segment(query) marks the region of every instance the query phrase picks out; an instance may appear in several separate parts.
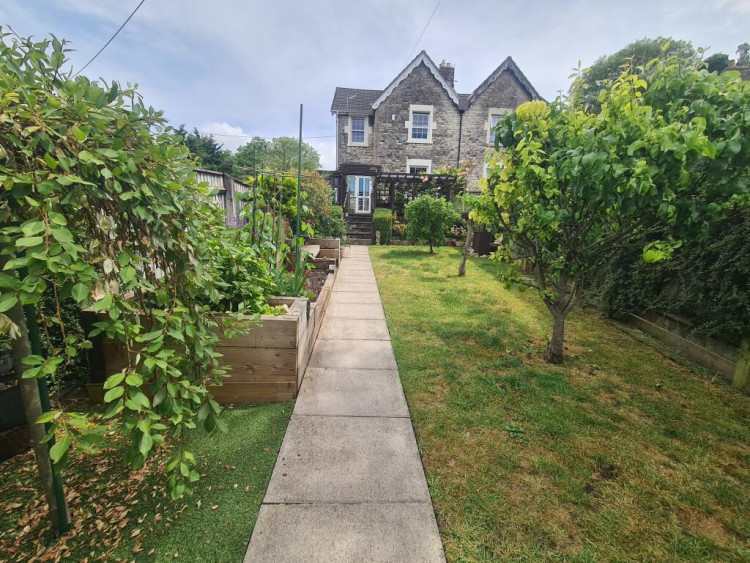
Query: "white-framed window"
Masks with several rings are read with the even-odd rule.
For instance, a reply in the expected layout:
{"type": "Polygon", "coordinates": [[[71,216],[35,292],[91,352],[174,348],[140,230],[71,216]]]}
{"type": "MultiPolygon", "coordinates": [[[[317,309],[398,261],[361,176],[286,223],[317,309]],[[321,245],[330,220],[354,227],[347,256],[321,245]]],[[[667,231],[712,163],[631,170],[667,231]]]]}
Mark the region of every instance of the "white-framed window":
{"type": "Polygon", "coordinates": [[[489,143],[494,146],[495,140],[495,128],[498,122],[502,119],[503,115],[490,115],[490,126],[489,143]]]}
{"type": "Polygon", "coordinates": [[[431,160],[427,159],[407,159],[406,166],[406,172],[410,174],[431,174],[431,160]]]}
{"type": "Polygon", "coordinates": [[[488,145],[494,146],[495,142],[495,133],[494,129],[498,122],[502,120],[511,110],[504,108],[489,108],[488,113],[488,120],[486,124],[487,136],[487,141],[488,145]]]}
{"type": "Polygon", "coordinates": [[[349,116],[349,122],[346,131],[348,134],[348,146],[367,146],[368,137],[367,116],[349,116]]]}
{"type": "Polygon", "coordinates": [[[407,143],[432,143],[432,134],[435,127],[433,105],[410,105],[409,114],[409,120],[405,124],[407,131],[407,143]]]}

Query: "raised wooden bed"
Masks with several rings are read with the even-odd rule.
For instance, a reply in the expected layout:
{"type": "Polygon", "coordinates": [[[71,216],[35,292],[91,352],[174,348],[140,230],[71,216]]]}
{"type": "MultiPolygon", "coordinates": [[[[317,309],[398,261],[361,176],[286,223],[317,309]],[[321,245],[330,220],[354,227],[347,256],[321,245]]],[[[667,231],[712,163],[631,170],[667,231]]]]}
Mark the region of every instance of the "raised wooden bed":
{"type": "MultiPolygon", "coordinates": [[[[325,315],[336,274],[332,269],[315,303],[306,298],[291,298],[283,297],[268,299],[271,305],[286,304],[290,308],[285,315],[263,315],[259,326],[254,326],[247,335],[233,338],[221,338],[218,349],[223,355],[222,364],[231,367],[231,376],[220,386],[208,387],[216,400],[222,403],[279,402],[295,398],[301,384],[319,331],[325,315]]],[[[93,383],[88,385],[91,401],[102,401],[102,385],[106,377],[121,370],[126,364],[126,357],[123,349],[118,342],[102,339],[94,343],[91,359],[93,383]]]]}
{"type": "Polygon", "coordinates": [[[335,265],[338,267],[340,263],[341,255],[341,243],[339,238],[310,238],[305,243],[309,245],[316,245],[320,247],[317,257],[335,260],[335,265]]]}

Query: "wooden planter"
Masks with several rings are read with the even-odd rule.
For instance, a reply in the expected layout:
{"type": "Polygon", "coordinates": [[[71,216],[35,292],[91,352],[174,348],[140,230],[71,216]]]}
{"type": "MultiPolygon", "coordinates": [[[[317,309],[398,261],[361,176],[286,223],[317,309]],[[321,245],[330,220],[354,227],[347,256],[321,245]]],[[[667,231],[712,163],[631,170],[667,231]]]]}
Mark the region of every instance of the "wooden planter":
{"type": "Polygon", "coordinates": [[[318,258],[322,258],[335,260],[335,265],[338,267],[340,263],[341,255],[341,243],[339,238],[311,238],[306,241],[306,244],[320,246],[320,249],[318,253],[318,258]]]}
{"type": "MultiPolygon", "coordinates": [[[[263,315],[260,324],[253,327],[247,335],[233,338],[221,337],[217,350],[223,354],[222,365],[231,367],[230,376],[221,386],[210,386],[209,389],[219,403],[281,402],[295,398],[301,384],[319,331],[322,324],[336,275],[334,270],[328,277],[316,302],[303,298],[278,297],[269,299],[271,305],[285,304],[290,308],[285,315],[263,315]]],[[[119,342],[102,339],[95,343],[92,352],[92,383],[87,386],[91,400],[101,402],[103,381],[110,375],[119,371],[126,365],[126,356],[119,342]]]]}

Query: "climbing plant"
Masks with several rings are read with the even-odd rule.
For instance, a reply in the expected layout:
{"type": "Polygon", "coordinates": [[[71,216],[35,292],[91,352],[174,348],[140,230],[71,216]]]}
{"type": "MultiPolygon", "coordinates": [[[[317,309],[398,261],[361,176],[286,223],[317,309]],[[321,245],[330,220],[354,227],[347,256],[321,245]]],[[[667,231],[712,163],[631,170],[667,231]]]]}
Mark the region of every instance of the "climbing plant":
{"type": "MultiPolygon", "coordinates": [[[[47,377],[91,347],[87,338],[102,333],[121,342],[127,353],[127,366],[104,383],[108,417],[131,442],[126,461],[133,468],[139,468],[156,449],[170,440],[175,447],[166,466],[168,490],[179,498],[199,476],[193,455],[181,445],[184,432],[201,424],[209,431],[225,426],[219,417],[220,408],[205,387],[225,377],[216,349],[218,321],[215,313],[228,306],[216,273],[213,243],[225,229],[221,210],[209,203],[207,190],[197,183],[190,154],[172,133],[161,112],[146,106],[136,89],[65,74],[67,46],[56,38],[34,41],[0,31],[0,270],[0,332],[16,339],[21,304],[34,306],[44,326],[57,326],[63,342],[50,356],[31,355],[25,358],[22,378],[47,377]],[[70,300],[98,315],[91,335],[66,330],[61,303],[70,300]],[[39,307],[40,299],[51,290],[53,307],[39,307]]],[[[45,414],[40,421],[51,423],[58,442],[51,452],[54,462],[63,463],[70,449],[95,450],[101,440],[99,428],[84,414],[56,410],[45,414]]],[[[234,312],[244,310],[243,295],[230,300],[234,312]]]]}

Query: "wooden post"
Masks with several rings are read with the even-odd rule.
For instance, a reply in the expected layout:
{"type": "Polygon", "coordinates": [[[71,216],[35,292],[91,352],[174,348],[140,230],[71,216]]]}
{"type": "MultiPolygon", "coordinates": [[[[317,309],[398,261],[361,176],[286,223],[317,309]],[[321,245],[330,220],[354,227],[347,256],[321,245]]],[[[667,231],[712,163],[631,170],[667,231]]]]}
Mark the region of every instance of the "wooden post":
{"type": "Polygon", "coordinates": [[[733,386],[750,395],[750,337],[744,339],[739,349],[735,372],[733,379],[733,386]]]}

